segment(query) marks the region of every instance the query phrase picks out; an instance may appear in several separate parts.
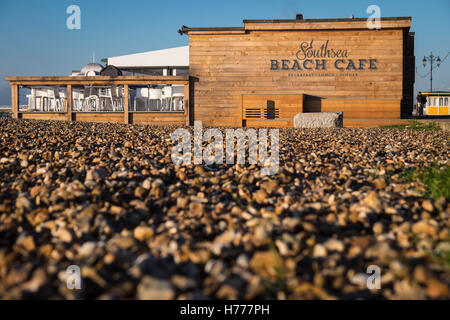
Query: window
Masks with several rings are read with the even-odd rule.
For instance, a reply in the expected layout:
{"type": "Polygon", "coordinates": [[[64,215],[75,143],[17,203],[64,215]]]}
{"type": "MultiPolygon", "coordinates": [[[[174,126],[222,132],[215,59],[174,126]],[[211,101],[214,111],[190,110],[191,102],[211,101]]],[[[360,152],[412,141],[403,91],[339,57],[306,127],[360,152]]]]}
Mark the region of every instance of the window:
{"type": "Polygon", "coordinates": [[[449,106],[448,97],[445,97],[444,100],[444,106],[449,106]]]}
{"type": "Polygon", "coordinates": [[[439,106],[444,106],[444,98],[440,97],[439,100],[439,106]]]}

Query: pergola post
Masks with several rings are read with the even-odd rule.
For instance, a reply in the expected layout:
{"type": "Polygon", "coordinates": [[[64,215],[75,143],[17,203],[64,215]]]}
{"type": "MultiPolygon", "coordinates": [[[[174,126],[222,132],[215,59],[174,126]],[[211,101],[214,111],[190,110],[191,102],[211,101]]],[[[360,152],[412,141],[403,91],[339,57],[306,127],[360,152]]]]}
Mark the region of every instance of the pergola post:
{"type": "Polygon", "coordinates": [[[67,111],[66,109],[67,115],[67,121],[72,121],[72,111],[73,107],[72,90],[72,86],[73,85],[69,84],[67,86],[67,111]]]}
{"type": "Polygon", "coordinates": [[[190,114],[189,99],[190,85],[190,81],[188,80],[184,87],[184,100],[185,122],[186,126],[189,126],[190,124],[190,114]]]}
{"type": "Polygon", "coordinates": [[[124,84],[124,121],[125,124],[129,124],[129,86],[128,84],[124,84]]]}
{"type": "Polygon", "coordinates": [[[12,117],[16,119],[20,118],[19,117],[19,104],[18,89],[18,85],[16,84],[11,84],[11,101],[12,117]]]}

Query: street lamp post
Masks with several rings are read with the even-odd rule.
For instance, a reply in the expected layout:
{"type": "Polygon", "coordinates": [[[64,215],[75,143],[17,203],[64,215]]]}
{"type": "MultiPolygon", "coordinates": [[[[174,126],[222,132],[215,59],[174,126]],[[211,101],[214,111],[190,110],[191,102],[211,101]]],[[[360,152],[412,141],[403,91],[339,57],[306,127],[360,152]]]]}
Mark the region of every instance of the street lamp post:
{"type": "Polygon", "coordinates": [[[431,53],[430,52],[430,56],[424,56],[423,60],[422,60],[424,68],[426,65],[428,60],[430,63],[430,92],[432,92],[432,73],[434,66],[434,62],[436,62],[438,68],[440,66],[441,62],[440,56],[436,57],[431,53]]]}

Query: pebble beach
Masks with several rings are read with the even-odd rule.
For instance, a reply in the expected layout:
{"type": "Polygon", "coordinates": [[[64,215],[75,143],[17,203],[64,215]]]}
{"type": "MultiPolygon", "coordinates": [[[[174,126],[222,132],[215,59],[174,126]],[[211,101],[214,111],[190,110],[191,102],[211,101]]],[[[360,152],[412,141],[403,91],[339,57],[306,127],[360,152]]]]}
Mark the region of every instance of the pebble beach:
{"type": "Polygon", "coordinates": [[[148,126],[100,123],[0,119],[0,299],[379,299],[450,299],[450,198],[431,196],[422,181],[408,177],[408,172],[419,171],[431,165],[442,167],[449,166],[450,132],[369,128],[308,129],[283,128],[279,130],[279,172],[271,176],[262,176],[258,165],[175,165],[171,159],[172,142],[170,135],[177,127],[148,126]],[[82,289],[72,290],[67,287],[67,268],[72,265],[81,267],[82,289]],[[368,266],[380,267],[381,288],[367,288],[368,266]]]}

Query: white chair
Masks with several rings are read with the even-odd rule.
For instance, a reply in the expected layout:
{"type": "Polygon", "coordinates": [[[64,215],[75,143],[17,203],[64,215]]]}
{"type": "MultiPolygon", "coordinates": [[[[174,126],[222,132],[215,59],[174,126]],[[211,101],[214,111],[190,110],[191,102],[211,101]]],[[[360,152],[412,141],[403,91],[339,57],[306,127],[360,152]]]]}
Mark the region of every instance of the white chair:
{"type": "Polygon", "coordinates": [[[88,97],[84,99],[84,101],[83,106],[86,111],[99,111],[99,103],[98,88],[97,88],[90,87],[85,89],[85,93],[83,94],[88,97]]]}
{"type": "Polygon", "coordinates": [[[84,102],[85,106],[85,110],[88,111],[92,112],[99,111],[99,97],[96,95],[90,95],[84,102]]]}
{"type": "Polygon", "coordinates": [[[37,88],[35,89],[35,93],[36,107],[37,111],[41,111],[41,112],[45,111],[47,98],[47,89],[41,88],[37,88]]]}
{"type": "Polygon", "coordinates": [[[123,111],[123,102],[122,91],[122,87],[114,85],[113,85],[110,90],[111,94],[111,99],[112,103],[113,111],[123,111]]]}
{"type": "Polygon", "coordinates": [[[54,87],[50,89],[49,88],[47,92],[48,104],[48,111],[52,111],[53,112],[57,110],[57,101],[59,98],[58,94],[60,93],[54,87]]]}
{"type": "Polygon", "coordinates": [[[28,103],[28,111],[35,111],[35,103],[33,94],[27,94],[26,96],[28,103]]]}
{"type": "Polygon", "coordinates": [[[175,111],[179,111],[184,110],[184,85],[174,85],[172,86],[173,90],[172,95],[173,106],[173,110],[175,111]]]}
{"type": "Polygon", "coordinates": [[[172,96],[173,90],[171,86],[166,86],[162,88],[163,96],[163,103],[162,110],[165,110],[170,111],[172,102],[172,96]]]}
{"type": "Polygon", "coordinates": [[[82,91],[78,89],[74,89],[72,93],[73,101],[73,110],[76,111],[83,111],[83,105],[84,95],[82,91]]]}
{"type": "Polygon", "coordinates": [[[48,101],[48,111],[59,112],[63,111],[64,107],[64,98],[65,94],[60,90],[59,86],[55,86],[51,89],[48,89],[47,95],[48,101]]]}
{"type": "Polygon", "coordinates": [[[104,88],[99,88],[98,92],[99,100],[99,111],[111,111],[112,109],[112,99],[111,95],[110,88],[106,87],[102,87],[104,88]]]}
{"type": "Polygon", "coordinates": [[[152,111],[156,111],[160,110],[162,101],[162,90],[160,89],[150,89],[149,92],[149,109],[152,111]]]}
{"type": "Polygon", "coordinates": [[[148,98],[149,94],[149,89],[147,88],[137,88],[136,91],[136,96],[139,97],[144,98],[148,98]]]}
{"type": "Polygon", "coordinates": [[[47,108],[47,111],[54,111],[55,105],[55,95],[53,89],[49,89],[48,88],[46,98],[48,98],[43,100],[46,101],[47,108]]]}
{"type": "Polygon", "coordinates": [[[61,111],[67,111],[67,107],[66,109],[67,103],[67,90],[66,88],[62,88],[61,90],[60,88],[59,94],[61,106],[61,111]]]}
{"type": "Polygon", "coordinates": [[[27,94],[26,96],[28,100],[28,111],[37,111],[36,108],[36,99],[35,95],[36,93],[36,89],[32,87],[30,89],[30,94],[27,94]]]}
{"type": "Polygon", "coordinates": [[[134,110],[137,111],[145,111],[147,108],[148,101],[149,95],[149,89],[147,88],[137,88],[136,91],[136,95],[134,101],[134,110]]]}

